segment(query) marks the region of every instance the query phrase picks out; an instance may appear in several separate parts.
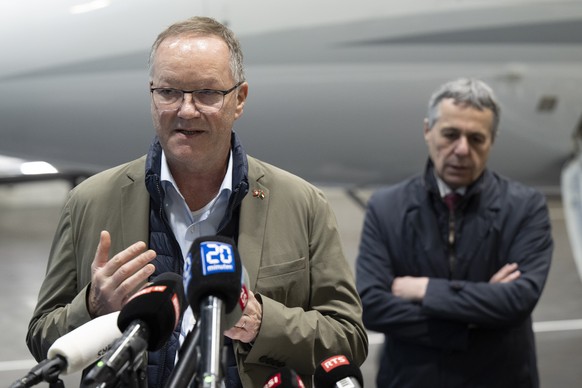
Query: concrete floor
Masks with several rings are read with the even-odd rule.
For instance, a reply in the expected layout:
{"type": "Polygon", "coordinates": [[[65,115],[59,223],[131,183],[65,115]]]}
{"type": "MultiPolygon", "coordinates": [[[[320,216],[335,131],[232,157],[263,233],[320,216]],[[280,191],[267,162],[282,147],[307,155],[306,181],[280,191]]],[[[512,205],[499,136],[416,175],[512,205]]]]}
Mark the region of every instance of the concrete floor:
{"type": "MultiPolygon", "coordinates": [[[[48,183],[31,183],[0,187],[0,294],[0,307],[5,313],[0,316],[0,382],[7,385],[23,375],[36,364],[25,345],[27,327],[44,274],[47,258],[60,209],[68,188],[64,182],[48,183]]],[[[555,243],[553,264],[545,291],[534,313],[539,365],[542,387],[555,388],[580,386],[582,382],[582,286],[570,251],[560,198],[549,200],[555,243]]],[[[356,254],[363,217],[363,210],[341,190],[336,188],[323,188],[335,209],[347,256],[353,266],[356,254]]],[[[366,387],[374,387],[377,357],[382,338],[379,334],[370,332],[370,348],[369,357],[362,367],[366,387]]],[[[63,377],[64,387],[74,387],[79,385],[79,374],[63,377]]],[[[366,198],[369,192],[361,192],[362,197],[366,198]]],[[[38,387],[48,387],[44,383],[38,387]]]]}

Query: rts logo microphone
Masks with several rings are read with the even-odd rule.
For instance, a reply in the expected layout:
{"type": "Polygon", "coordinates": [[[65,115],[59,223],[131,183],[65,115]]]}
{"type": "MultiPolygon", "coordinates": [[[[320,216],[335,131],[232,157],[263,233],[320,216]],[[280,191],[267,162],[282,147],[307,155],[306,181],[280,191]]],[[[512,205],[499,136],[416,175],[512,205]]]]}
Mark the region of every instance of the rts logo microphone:
{"type": "Polygon", "coordinates": [[[282,384],[282,380],[281,373],[277,373],[269,379],[263,388],[274,388],[279,386],[282,384]]]}
{"type": "Polygon", "coordinates": [[[324,370],[328,373],[335,368],[342,365],[350,365],[350,363],[346,357],[342,355],[336,355],[338,356],[333,356],[321,362],[321,365],[324,370]]]}
{"type": "Polygon", "coordinates": [[[294,372],[287,370],[284,378],[283,372],[279,372],[272,376],[265,384],[262,388],[274,388],[281,387],[279,388],[292,387],[305,388],[303,382],[299,376],[294,372]]]}

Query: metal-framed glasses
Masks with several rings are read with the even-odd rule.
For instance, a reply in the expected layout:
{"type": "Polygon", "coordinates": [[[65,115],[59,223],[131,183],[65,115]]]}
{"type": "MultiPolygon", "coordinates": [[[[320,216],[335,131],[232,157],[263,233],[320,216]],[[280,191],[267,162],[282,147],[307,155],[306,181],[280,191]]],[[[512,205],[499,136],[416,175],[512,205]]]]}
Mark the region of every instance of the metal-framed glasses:
{"type": "Polygon", "coordinates": [[[225,96],[232,92],[241,85],[244,81],[240,81],[231,88],[226,90],[205,89],[193,90],[182,90],[173,88],[157,87],[150,87],[150,91],[152,95],[153,102],[158,109],[166,111],[177,110],[182,106],[184,99],[184,94],[188,93],[192,95],[193,102],[197,110],[203,113],[216,113],[223,107],[225,96]]]}

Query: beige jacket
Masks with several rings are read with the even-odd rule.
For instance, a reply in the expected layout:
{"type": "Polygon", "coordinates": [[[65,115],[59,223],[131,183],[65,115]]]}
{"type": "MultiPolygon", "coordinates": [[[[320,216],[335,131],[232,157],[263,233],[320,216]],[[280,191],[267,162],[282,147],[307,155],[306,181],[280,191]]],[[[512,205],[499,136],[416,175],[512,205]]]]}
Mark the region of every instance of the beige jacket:
{"type": "MultiPolygon", "coordinates": [[[[346,355],[360,366],[367,356],[368,340],[362,321],[361,302],[354,286],[354,277],[344,255],[334,214],[322,192],[302,179],[249,156],[249,192],[241,204],[238,246],[242,261],[250,277],[251,288],[263,302],[263,319],[260,332],[252,348],[235,343],[240,374],[244,387],[261,387],[277,366],[284,365],[298,371],[307,386],[312,386],[311,377],[319,361],[336,354],[346,355]],[[265,195],[252,196],[254,189],[265,195]]],[[[84,181],[70,192],[64,205],[50,254],[47,271],[27,335],[27,345],[37,360],[45,359],[49,348],[56,339],[90,320],[86,305],[86,289],[91,279],[90,268],[98,243],[100,230],[109,230],[112,240],[111,253],[117,253],[137,241],[148,241],[149,195],[145,186],[145,157],[100,173],[84,181]]]]}

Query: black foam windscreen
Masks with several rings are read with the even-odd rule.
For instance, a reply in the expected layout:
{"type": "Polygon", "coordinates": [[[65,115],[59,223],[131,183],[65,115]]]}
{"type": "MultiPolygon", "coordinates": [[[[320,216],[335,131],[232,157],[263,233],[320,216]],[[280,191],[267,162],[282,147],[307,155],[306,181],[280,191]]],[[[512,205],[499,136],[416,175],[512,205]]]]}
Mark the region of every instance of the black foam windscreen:
{"type": "Polygon", "coordinates": [[[314,383],[316,388],[334,388],[339,381],[349,377],[353,378],[359,382],[360,386],[363,386],[363,377],[361,371],[357,366],[353,364],[349,358],[343,355],[337,355],[328,358],[320,362],[316,368],[314,375],[314,383]]]}
{"type": "Polygon", "coordinates": [[[224,328],[229,329],[233,327],[241,318],[248,302],[250,286],[250,282],[248,274],[244,266],[242,266],[241,281],[241,287],[240,296],[238,302],[234,308],[229,312],[225,314],[224,321],[224,328]]]}
{"type": "Polygon", "coordinates": [[[148,345],[148,350],[153,351],[158,350],[166,342],[177,325],[185,308],[183,279],[180,275],[170,272],[159,274],[151,284],[137,292],[125,305],[121,310],[117,322],[119,329],[123,332],[133,321],[140,320],[147,326],[149,332],[148,345]]]}
{"type": "Polygon", "coordinates": [[[305,386],[299,375],[293,370],[287,367],[283,367],[278,369],[277,369],[265,383],[263,388],[305,388],[305,386]]]}
{"type": "Polygon", "coordinates": [[[196,239],[192,245],[186,261],[185,274],[186,280],[188,301],[195,315],[199,313],[201,303],[205,297],[212,296],[218,297],[223,301],[226,313],[231,312],[238,303],[241,291],[241,276],[242,266],[239,253],[232,239],[222,236],[204,236],[196,239]]]}

